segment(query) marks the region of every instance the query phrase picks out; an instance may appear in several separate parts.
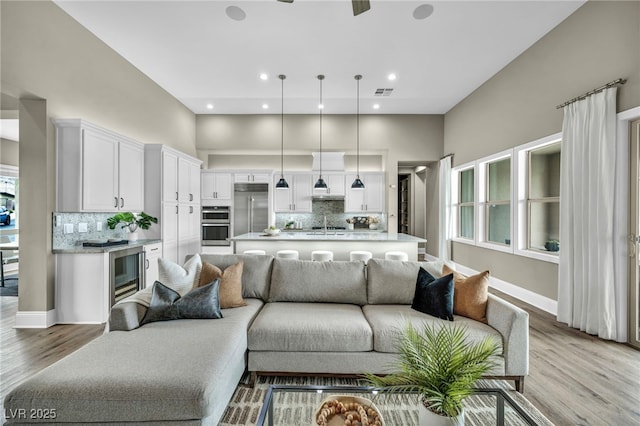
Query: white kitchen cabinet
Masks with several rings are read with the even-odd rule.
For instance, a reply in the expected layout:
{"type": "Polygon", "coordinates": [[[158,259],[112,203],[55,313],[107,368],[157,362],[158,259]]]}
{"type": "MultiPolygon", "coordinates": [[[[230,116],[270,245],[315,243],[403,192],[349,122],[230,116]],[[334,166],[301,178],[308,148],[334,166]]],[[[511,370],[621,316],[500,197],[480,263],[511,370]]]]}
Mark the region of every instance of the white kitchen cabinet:
{"type": "Polygon", "coordinates": [[[243,183],[267,183],[271,182],[272,177],[274,173],[267,171],[254,171],[248,170],[246,171],[239,171],[234,174],[234,182],[243,183]]]}
{"type": "Polygon", "coordinates": [[[232,174],[228,173],[208,171],[202,171],[201,176],[201,197],[202,201],[230,201],[232,197],[232,174]]]}
{"type": "Polygon", "coordinates": [[[312,183],[313,175],[306,173],[301,174],[285,174],[284,176],[289,185],[289,188],[275,188],[275,184],[280,179],[280,175],[274,176],[274,212],[296,212],[300,213],[312,211],[312,183]]]}
{"type": "Polygon", "coordinates": [[[162,243],[154,243],[152,244],[145,244],[143,247],[145,254],[145,287],[150,288],[159,277],[158,264],[158,260],[162,255],[162,243]]]}
{"type": "Polygon", "coordinates": [[[199,253],[200,237],[200,167],[201,161],[164,145],[154,144],[146,144],[145,149],[145,212],[159,219],[158,227],[152,226],[144,235],[150,238],[157,238],[162,240],[163,258],[182,264],[185,254],[199,253]]]}
{"type": "Polygon", "coordinates": [[[354,212],[358,213],[367,212],[384,212],[384,173],[361,173],[360,176],[365,186],[365,189],[352,189],[351,184],[355,179],[358,174],[352,173],[346,173],[345,178],[346,191],[345,198],[345,212],[354,212]]]}
{"type": "Polygon", "coordinates": [[[329,173],[327,174],[323,174],[323,178],[327,185],[327,189],[319,189],[313,188],[313,194],[316,195],[339,196],[345,196],[345,173],[329,173]]]}
{"type": "Polygon", "coordinates": [[[144,204],[144,145],[128,138],[80,119],[57,119],[53,121],[56,128],[57,211],[90,212],[142,211],[144,204]]]}

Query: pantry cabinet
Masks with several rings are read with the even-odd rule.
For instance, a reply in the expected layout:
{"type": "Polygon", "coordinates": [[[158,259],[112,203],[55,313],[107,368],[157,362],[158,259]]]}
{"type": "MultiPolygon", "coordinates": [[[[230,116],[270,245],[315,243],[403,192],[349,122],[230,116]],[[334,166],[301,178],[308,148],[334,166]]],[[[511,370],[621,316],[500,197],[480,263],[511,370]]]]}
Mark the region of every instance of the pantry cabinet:
{"type": "Polygon", "coordinates": [[[158,227],[153,227],[147,232],[154,232],[148,237],[162,239],[163,258],[182,264],[186,255],[199,252],[200,240],[200,169],[201,161],[164,145],[154,144],[146,144],[145,149],[145,212],[159,219],[158,227]]]}
{"type": "Polygon", "coordinates": [[[274,210],[276,213],[283,212],[292,212],[303,213],[312,211],[312,175],[307,173],[300,174],[285,174],[284,177],[289,184],[289,188],[275,188],[275,185],[280,178],[280,175],[274,177],[274,210]]]}
{"type": "Polygon", "coordinates": [[[56,133],[57,210],[65,212],[94,212],[141,211],[144,206],[144,145],[127,137],[80,119],[53,119],[56,133]]]}

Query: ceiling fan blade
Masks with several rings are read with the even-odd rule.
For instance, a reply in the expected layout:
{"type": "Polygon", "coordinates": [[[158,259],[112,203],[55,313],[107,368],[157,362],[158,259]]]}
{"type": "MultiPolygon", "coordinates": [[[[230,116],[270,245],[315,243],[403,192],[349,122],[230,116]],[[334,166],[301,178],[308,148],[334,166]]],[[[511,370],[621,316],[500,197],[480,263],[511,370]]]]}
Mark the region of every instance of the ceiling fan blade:
{"type": "Polygon", "coordinates": [[[362,13],[369,10],[370,8],[370,4],[369,0],[352,0],[353,12],[354,16],[357,16],[362,13]]]}

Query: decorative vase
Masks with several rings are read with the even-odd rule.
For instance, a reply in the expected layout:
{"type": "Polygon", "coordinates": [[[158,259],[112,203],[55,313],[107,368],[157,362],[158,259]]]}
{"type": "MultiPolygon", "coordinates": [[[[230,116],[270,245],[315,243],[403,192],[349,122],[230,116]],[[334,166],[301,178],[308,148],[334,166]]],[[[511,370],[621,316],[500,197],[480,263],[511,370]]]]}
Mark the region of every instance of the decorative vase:
{"type": "Polygon", "coordinates": [[[129,232],[128,235],[128,240],[131,241],[137,241],[138,239],[138,232],[129,232]]]}
{"type": "Polygon", "coordinates": [[[354,224],[352,223],[348,223],[347,225],[347,229],[352,231],[353,229],[354,231],[354,224]]]}
{"type": "Polygon", "coordinates": [[[369,229],[374,230],[378,229],[378,224],[376,223],[372,223],[370,224],[369,225],[369,229]]]}
{"type": "Polygon", "coordinates": [[[559,242],[555,241],[547,241],[544,246],[546,250],[551,252],[555,252],[559,251],[559,242]]]}
{"type": "Polygon", "coordinates": [[[430,410],[421,403],[418,403],[418,421],[419,426],[464,426],[464,408],[461,412],[457,417],[453,417],[443,416],[435,413],[430,410]]]}

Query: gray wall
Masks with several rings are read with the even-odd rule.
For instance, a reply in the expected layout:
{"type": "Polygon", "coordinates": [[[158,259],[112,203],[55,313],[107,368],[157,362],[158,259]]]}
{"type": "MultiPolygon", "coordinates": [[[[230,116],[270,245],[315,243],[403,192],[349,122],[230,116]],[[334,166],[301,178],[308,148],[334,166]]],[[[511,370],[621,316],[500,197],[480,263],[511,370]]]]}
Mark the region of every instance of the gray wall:
{"type": "MultiPolygon", "coordinates": [[[[629,81],[618,90],[618,112],[640,105],[640,2],[588,2],[445,115],[445,127],[444,152],[455,152],[454,165],[462,164],[561,131],[563,112],[554,108],[561,103],[619,77],[625,77],[629,81]]],[[[453,248],[453,259],[479,271],[490,267],[493,275],[555,300],[557,296],[557,265],[456,243],[453,248]]]]}
{"type": "Polygon", "coordinates": [[[53,256],[51,252],[51,220],[55,197],[55,174],[54,131],[51,118],[82,118],[144,142],[164,143],[189,154],[195,155],[195,115],[174,98],[93,35],[50,1],[8,2],[4,1],[0,3],[1,23],[1,86],[3,94],[22,100],[20,121],[21,139],[20,145],[21,215],[20,243],[21,250],[19,311],[48,311],[54,308],[53,256]],[[41,99],[46,105],[30,102],[24,103],[28,99],[41,99]],[[33,208],[28,208],[29,200],[34,200],[33,208]]]}
{"type": "MultiPolygon", "coordinates": [[[[360,115],[360,152],[364,155],[381,155],[383,159],[383,169],[386,173],[386,194],[389,229],[397,229],[397,185],[398,163],[405,161],[426,163],[436,160],[441,156],[444,124],[442,115],[360,115]]],[[[223,155],[246,155],[246,167],[265,168],[264,164],[256,154],[272,155],[279,154],[281,143],[281,124],[279,115],[198,115],[196,119],[196,135],[198,156],[208,165],[210,156],[223,155]]],[[[319,149],[319,115],[286,115],[284,123],[284,148],[287,155],[307,155],[319,149]]],[[[354,115],[323,115],[323,151],[343,151],[350,155],[356,152],[356,128],[354,115]]],[[[356,170],[350,160],[346,165],[347,169],[356,170]]],[[[293,170],[288,164],[287,169],[293,170]]]]}
{"type": "Polygon", "coordinates": [[[0,138],[0,164],[14,166],[18,167],[19,155],[19,143],[11,140],[0,138]]]}

